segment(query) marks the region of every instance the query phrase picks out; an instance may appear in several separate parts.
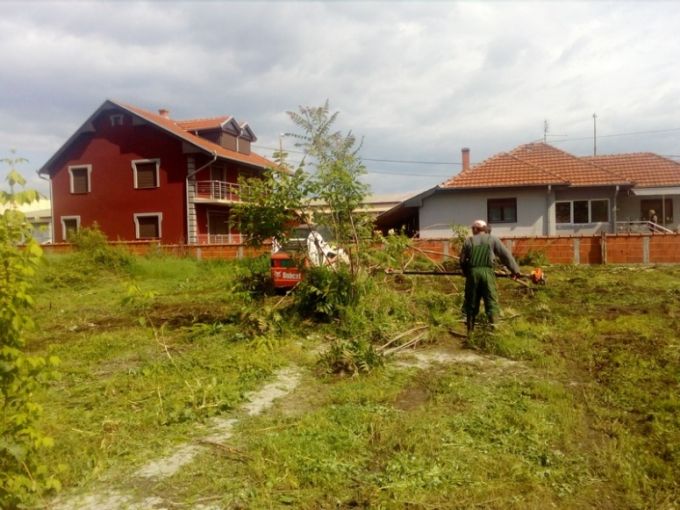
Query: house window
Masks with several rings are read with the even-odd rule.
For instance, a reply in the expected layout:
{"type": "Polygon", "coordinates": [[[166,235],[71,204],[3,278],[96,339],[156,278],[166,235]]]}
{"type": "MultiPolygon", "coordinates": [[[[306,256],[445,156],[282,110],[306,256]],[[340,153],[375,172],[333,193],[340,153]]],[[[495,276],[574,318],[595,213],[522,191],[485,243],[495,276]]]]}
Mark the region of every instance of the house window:
{"type": "Polygon", "coordinates": [[[605,199],[598,199],[596,200],[586,200],[564,201],[556,202],[556,224],[582,224],[604,222],[609,222],[609,200],[605,199]]]}
{"type": "Polygon", "coordinates": [[[210,177],[212,181],[226,181],[226,169],[222,166],[217,166],[213,165],[210,169],[210,177]]]}
{"type": "Polygon", "coordinates": [[[83,194],[91,192],[91,178],[92,165],[81,165],[79,166],[70,166],[68,167],[70,182],[70,193],[75,194],[83,194]]]}
{"type": "Polygon", "coordinates": [[[226,243],[230,242],[230,218],[228,213],[219,211],[208,211],[208,225],[209,243],[226,243]]]}
{"type": "Polygon", "coordinates": [[[153,160],[138,160],[132,161],[132,165],[134,182],[134,188],[141,189],[155,188],[159,187],[159,168],[160,160],[155,159],[153,160]]]}
{"type": "Polygon", "coordinates": [[[135,230],[135,235],[137,239],[157,239],[161,237],[161,233],[162,213],[141,213],[139,214],[134,214],[135,230]]]}
{"type": "Polygon", "coordinates": [[[121,114],[113,114],[109,116],[110,122],[110,123],[112,127],[118,126],[122,126],[123,124],[123,115],[121,114]]]}
{"type": "Polygon", "coordinates": [[[80,226],[80,216],[61,216],[62,234],[62,240],[67,241],[79,230],[80,226]]]}
{"type": "Polygon", "coordinates": [[[582,224],[589,223],[589,215],[588,200],[584,200],[580,201],[573,201],[573,223],[578,224],[582,224]]]}
{"type": "Polygon", "coordinates": [[[556,221],[558,224],[563,223],[571,223],[571,202],[556,202],[556,221]]]}
{"type": "Polygon", "coordinates": [[[608,200],[591,200],[590,203],[590,211],[591,215],[590,218],[591,222],[609,222],[609,204],[608,200]]]}
{"type": "Polygon", "coordinates": [[[487,202],[487,217],[488,223],[512,223],[517,221],[517,202],[516,198],[504,198],[502,199],[489,199],[487,202]]]}

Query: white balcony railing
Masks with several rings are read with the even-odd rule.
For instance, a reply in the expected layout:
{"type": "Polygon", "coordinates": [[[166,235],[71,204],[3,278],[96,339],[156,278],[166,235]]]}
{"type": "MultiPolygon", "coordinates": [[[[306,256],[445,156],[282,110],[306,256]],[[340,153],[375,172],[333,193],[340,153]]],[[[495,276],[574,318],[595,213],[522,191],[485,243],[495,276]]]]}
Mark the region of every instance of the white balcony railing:
{"type": "Polygon", "coordinates": [[[216,200],[232,202],[240,202],[239,184],[223,181],[211,180],[209,181],[196,181],[196,198],[216,200]]]}
{"type": "Polygon", "coordinates": [[[243,240],[242,235],[238,233],[232,233],[228,234],[198,234],[197,238],[198,244],[204,245],[207,244],[242,244],[243,240]]]}
{"type": "Polygon", "coordinates": [[[638,221],[620,221],[616,223],[616,227],[617,233],[673,233],[673,231],[663,226],[653,222],[644,220],[638,221]]]}

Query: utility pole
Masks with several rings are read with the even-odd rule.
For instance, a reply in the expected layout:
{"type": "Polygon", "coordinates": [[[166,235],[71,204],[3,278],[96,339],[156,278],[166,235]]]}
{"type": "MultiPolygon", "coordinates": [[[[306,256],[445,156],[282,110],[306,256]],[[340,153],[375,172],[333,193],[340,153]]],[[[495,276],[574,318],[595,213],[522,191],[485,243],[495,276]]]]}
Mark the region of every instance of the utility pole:
{"type": "Polygon", "coordinates": [[[597,155],[596,134],[596,121],[597,117],[596,113],[593,113],[593,156],[597,155]]]}
{"type": "Polygon", "coordinates": [[[545,119],[544,122],[544,138],[543,136],[544,143],[547,143],[547,136],[549,129],[549,124],[547,119],[545,119]]]}

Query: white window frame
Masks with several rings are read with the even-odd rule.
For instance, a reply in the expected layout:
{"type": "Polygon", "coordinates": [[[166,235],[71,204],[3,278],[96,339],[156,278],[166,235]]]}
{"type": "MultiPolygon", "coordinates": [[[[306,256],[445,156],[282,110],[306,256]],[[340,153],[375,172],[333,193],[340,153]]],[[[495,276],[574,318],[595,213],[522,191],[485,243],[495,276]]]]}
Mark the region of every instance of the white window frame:
{"type": "Polygon", "coordinates": [[[136,164],[151,163],[155,163],[156,167],[156,184],[155,188],[159,188],[160,186],[159,170],[160,168],[160,158],[154,158],[152,159],[146,159],[132,160],[131,165],[133,173],[133,181],[134,189],[154,189],[154,188],[139,188],[138,185],[137,168],[136,164]]]}
{"type": "Polygon", "coordinates": [[[610,209],[610,200],[607,198],[595,198],[591,199],[583,199],[561,200],[557,200],[555,203],[555,225],[585,225],[599,223],[609,223],[611,218],[610,209]],[[574,223],[574,202],[584,202],[588,202],[588,221],[585,223],[574,223]],[[607,203],[607,221],[593,221],[592,216],[592,202],[596,201],[599,202],[603,201],[607,203]],[[570,218],[569,222],[558,223],[557,218],[557,205],[563,203],[570,203],[570,218]]]}
{"type": "Polygon", "coordinates": [[[110,120],[111,127],[122,126],[124,121],[124,117],[123,114],[111,114],[109,118],[110,120]]]}
{"type": "Polygon", "coordinates": [[[518,223],[519,209],[518,200],[516,196],[511,197],[487,198],[486,202],[487,210],[487,222],[490,224],[499,225],[503,225],[514,224],[518,223]],[[510,201],[514,201],[514,212],[515,216],[514,220],[499,220],[495,221],[491,220],[490,215],[490,203],[508,202],[510,201]]]}
{"type": "Polygon", "coordinates": [[[76,220],[76,230],[79,231],[81,223],[81,217],[78,215],[71,215],[69,216],[61,216],[60,219],[62,231],[61,237],[63,242],[67,241],[67,234],[66,229],[65,220],[76,220]]]}
{"type": "Polygon", "coordinates": [[[149,212],[147,213],[134,213],[133,217],[135,225],[135,239],[140,240],[147,239],[151,238],[140,238],[140,234],[139,217],[151,217],[156,216],[158,221],[158,239],[162,238],[162,228],[163,212],[149,212]]]}
{"type": "MultiPolygon", "coordinates": [[[[92,164],[82,164],[78,165],[68,165],[69,179],[69,188],[71,194],[75,194],[74,187],[74,183],[73,170],[78,169],[85,168],[87,171],[88,180],[87,185],[87,193],[91,193],[92,181],[91,177],[92,169],[92,164]]],[[[78,194],[82,193],[77,193],[78,194]]]]}

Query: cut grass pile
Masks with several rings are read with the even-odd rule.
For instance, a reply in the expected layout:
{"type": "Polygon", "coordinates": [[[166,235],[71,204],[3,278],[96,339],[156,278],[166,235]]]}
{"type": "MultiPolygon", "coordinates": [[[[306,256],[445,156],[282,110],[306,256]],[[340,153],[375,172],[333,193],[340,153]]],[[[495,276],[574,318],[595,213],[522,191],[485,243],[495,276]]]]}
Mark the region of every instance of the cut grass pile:
{"type": "Polygon", "coordinates": [[[418,352],[458,351],[463,347],[450,331],[460,331],[461,278],[374,276],[357,306],[329,325],[302,320],[289,311],[287,297],[253,298],[236,275],[249,271],[238,264],[167,258],[135,258],[128,267],[112,272],[68,256],[48,259],[38,282],[32,348],[60,356],[62,376],[39,396],[46,410],[44,424],[57,443],[47,460],[61,467],[61,478],[67,492],[87,492],[115,486],[140,497],[153,493],[178,508],[207,503],[217,508],[548,508],[674,508],[680,504],[680,268],[558,267],[548,269],[548,287],[532,292],[505,280],[498,282],[506,319],[492,335],[480,329],[465,348],[483,356],[475,361],[407,367],[390,359],[381,367],[356,377],[325,376],[316,362],[333,339],[362,340],[378,346],[419,321],[428,326],[428,337],[418,352]],[[199,458],[172,476],[149,483],[130,477],[139,467],[200,435],[208,418],[237,418],[229,443],[204,449],[199,458]],[[268,412],[248,417],[241,408],[248,392],[260,388],[278,368],[293,364],[303,371],[302,383],[268,412]],[[512,361],[502,363],[483,362],[493,355],[512,361]]]}

